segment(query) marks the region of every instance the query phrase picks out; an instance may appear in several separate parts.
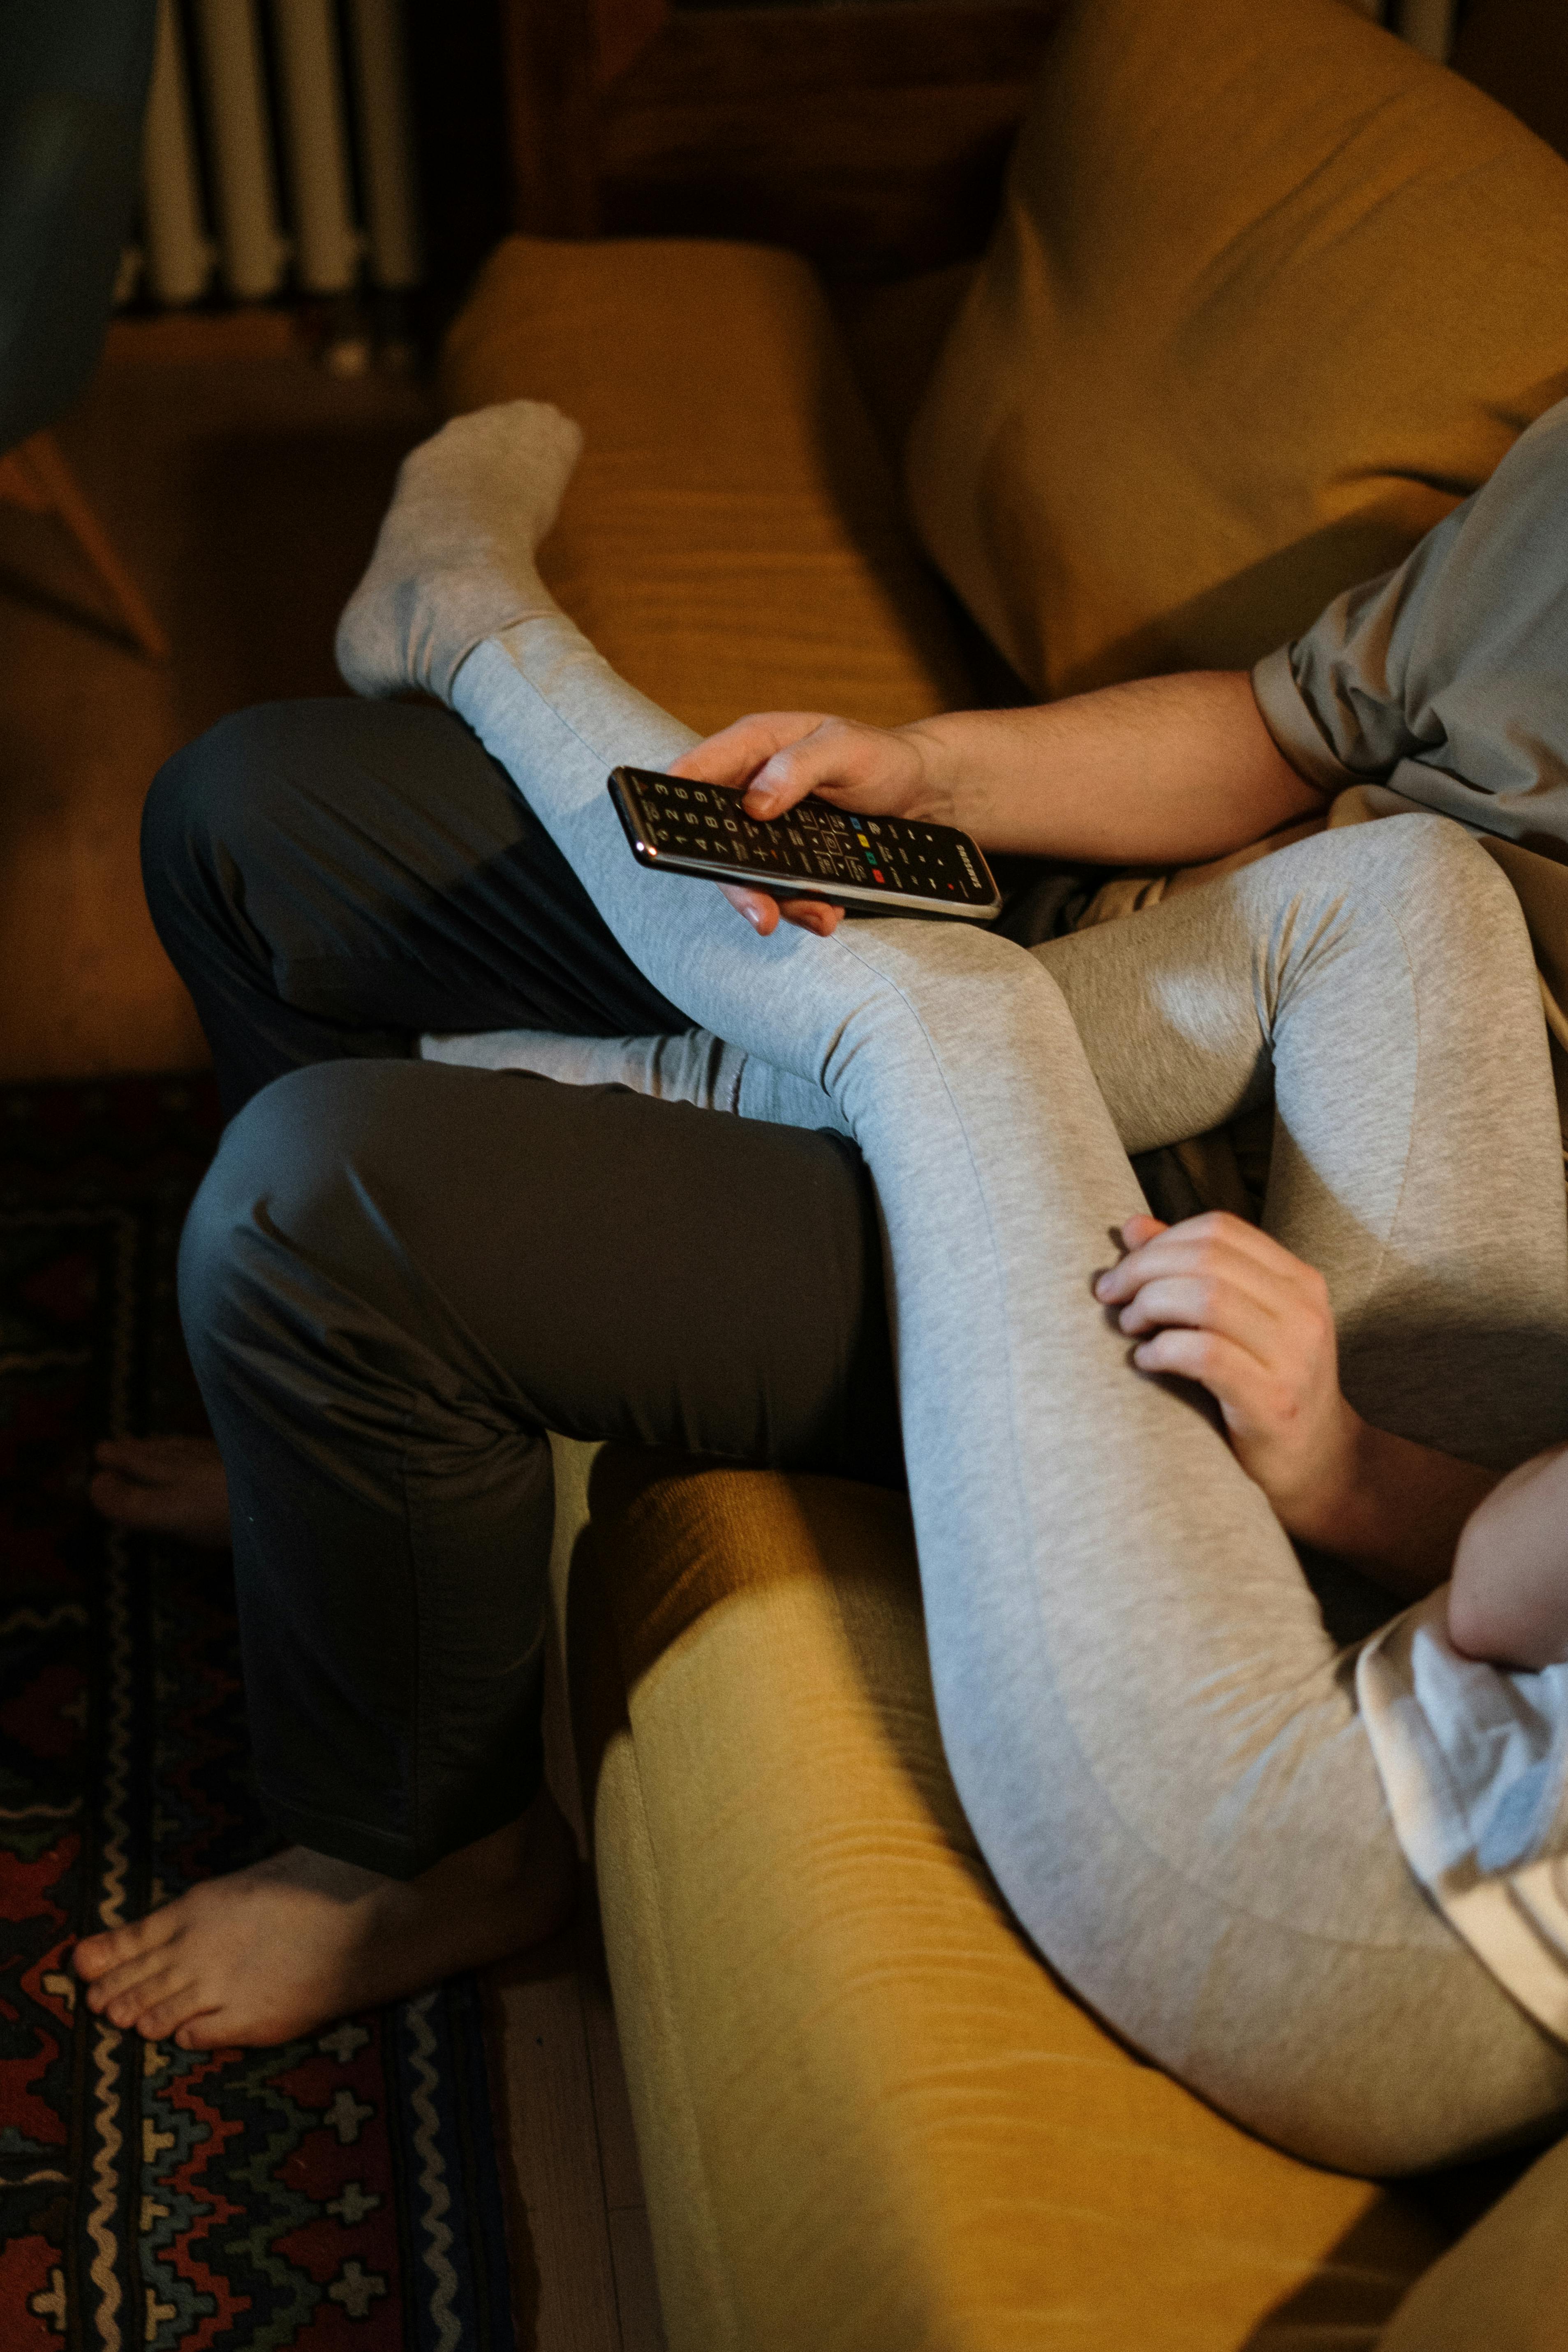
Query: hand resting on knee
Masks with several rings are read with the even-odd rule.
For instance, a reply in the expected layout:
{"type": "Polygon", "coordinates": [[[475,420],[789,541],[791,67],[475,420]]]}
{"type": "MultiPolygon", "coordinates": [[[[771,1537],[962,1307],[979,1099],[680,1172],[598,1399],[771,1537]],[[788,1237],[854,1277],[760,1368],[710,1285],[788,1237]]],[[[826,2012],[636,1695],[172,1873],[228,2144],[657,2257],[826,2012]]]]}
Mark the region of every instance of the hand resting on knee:
{"type": "Polygon", "coordinates": [[[1135,1343],[1130,1360],[1138,1371],[1193,1379],[1215,1399],[1232,1447],[1291,1536],[1354,1561],[1405,1600],[1421,1597],[1452,1575],[1448,1626],[1455,1647],[1470,1656],[1533,1670],[1568,1658],[1568,1444],[1536,1456],[1505,1477],[1371,1426],[1351,1405],[1340,1387],[1334,1326],[1324,1277],[1258,1229],[1221,1212],[1167,1226],[1150,1215],[1131,1218],[1121,1231],[1126,1255],[1095,1280],[1095,1293],[1135,1343]]]}

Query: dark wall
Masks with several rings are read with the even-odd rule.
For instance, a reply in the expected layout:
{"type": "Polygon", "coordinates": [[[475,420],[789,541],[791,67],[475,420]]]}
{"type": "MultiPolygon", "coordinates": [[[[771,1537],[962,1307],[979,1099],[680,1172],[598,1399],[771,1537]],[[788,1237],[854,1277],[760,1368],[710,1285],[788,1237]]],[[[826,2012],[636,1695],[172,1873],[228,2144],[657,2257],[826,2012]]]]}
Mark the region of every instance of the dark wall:
{"type": "Polygon", "coordinates": [[[455,309],[482,258],[510,226],[510,184],[504,105],[499,0],[413,0],[405,14],[419,173],[427,238],[430,306],[437,324],[455,309]]]}

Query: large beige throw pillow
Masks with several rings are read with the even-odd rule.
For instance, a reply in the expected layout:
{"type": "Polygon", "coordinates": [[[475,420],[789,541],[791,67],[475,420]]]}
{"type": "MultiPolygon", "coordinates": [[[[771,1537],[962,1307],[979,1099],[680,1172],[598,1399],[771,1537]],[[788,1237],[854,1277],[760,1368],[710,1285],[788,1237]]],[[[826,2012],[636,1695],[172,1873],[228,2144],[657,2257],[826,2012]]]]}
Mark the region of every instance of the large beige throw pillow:
{"type": "Polygon", "coordinates": [[[1340,588],[1387,568],[1495,467],[1517,434],[1568,390],[1568,165],[1500,107],[1336,0],[1071,0],[1022,135],[999,231],[940,362],[909,444],[910,496],[927,546],[996,643],[1036,689],[1052,695],[1164,668],[1245,666],[1302,629],[1340,588]]]}

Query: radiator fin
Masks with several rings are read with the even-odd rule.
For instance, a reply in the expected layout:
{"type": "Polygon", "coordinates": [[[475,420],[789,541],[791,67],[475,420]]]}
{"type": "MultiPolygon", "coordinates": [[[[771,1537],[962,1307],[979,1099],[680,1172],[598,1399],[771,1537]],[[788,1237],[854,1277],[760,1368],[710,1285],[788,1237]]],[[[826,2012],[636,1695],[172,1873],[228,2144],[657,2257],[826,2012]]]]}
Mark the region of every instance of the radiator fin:
{"type": "Polygon", "coordinates": [[[337,0],[159,0],[157,44],[145,132],[141,244],[128,249],[116,293],[122,302],[142,291],[160,306],[187,306],[216,289],[235,303],[265,300],[291,291],[315,298],[350,295],[362,282],[389,292],[405,292],[421,282],[423,257],[401,0],[345,0],[341,21],[337,0]]]}

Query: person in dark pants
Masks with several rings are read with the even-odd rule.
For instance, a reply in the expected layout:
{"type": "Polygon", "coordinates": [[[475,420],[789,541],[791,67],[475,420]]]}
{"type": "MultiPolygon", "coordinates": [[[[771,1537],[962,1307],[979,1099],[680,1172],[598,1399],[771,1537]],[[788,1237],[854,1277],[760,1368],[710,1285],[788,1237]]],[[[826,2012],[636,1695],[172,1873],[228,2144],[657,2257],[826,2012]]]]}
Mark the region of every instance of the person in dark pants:
{"type": "MultiPolygon", "coordinates": [[[[397,1918],[345,1968],[325,1964],[303,1930],[311,1887],[300,1891],[298,1979],[271,1966],[264,1993],[204,2027],[177,1969],[140,2031],[260,2042],[549,1933],[571,1897],[569,1841],[542,1781],[540,1714],[545,1593],[519,1563],[549,1535],[552,1504],[547,1430],[899,1484],[901,1458],[874,1201],[860,1157],[840,1134],[757,1123],[627,1092],[418,1063],[420,1032],[524,1026],[600,1037],[682,1029],[683,1018],[636,970],[512,784],[456,718],[415,703],[323,700],[241,712],[170,761],[148,798],[142,853],[151,910],[210,1037],[228,1135],[186,1239],[181,1301],[195,1359],[222,1357],[220,1390],[244,1421],[247,1479],[290,1496],[267,1563],[246,1561],[247,1528],[234,1528],[256,1768],[269,1818],[305,1849],[358,1865],[378,1901],[464,1853],[450,1900],[397,1918]],[[247,1347],[232,1276],[216,1284],[198,1238],[247,1212],[259,1186],[292,1238],[288,1261],[251,1267],[258,1312],[310,1319],[318,1385],[275,1384],[265,1353],[247,1347]],[[409,1348],[431,1479],[416,1494],[382,1439],[410,1412],[409,1348]],[[418,1659],[398,1654],[414,1542],[420,1548],[418,1659]],[[306,1574],[275,1549],[290,1538],[329,1572],[306,1574]],[[386,1586],[380,1611],[360,1571],[367,1557],[386,1586]]],[[[114,1517],[216,1542],[228,1539],[228,1498],[218,1454],[188,1440],[106,1444],[95,1497],[114,1517]]],[[[243,1911],[221,1928],[234,1977],[249,1970],[243,1911]]],[[[295,1891],[265,1870],[256,1885],[275,1904],[295,1891]]]]}

